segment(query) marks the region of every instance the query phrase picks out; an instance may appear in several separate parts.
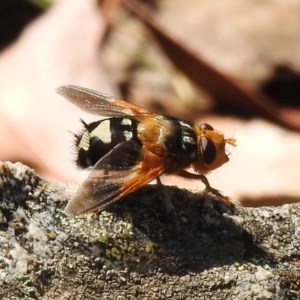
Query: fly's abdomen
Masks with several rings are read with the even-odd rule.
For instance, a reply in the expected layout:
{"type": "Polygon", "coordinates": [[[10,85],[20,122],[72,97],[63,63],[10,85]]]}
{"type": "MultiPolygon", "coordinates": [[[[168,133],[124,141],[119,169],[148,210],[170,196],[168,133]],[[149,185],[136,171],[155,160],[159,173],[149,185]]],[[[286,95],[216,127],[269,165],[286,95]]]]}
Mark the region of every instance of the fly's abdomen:
{"type": "Polygon", "coordinates": [[[134,141],[140,145],[137,135],[137,121],[129,118],[111,118],[87,124],[83,122],[84,130],[80,134],[76,135],[76,148],[78,155],[76,159],[77,165],[81,168],[88,168],[93,166],[117,145],[125,141],[134,141]]]}

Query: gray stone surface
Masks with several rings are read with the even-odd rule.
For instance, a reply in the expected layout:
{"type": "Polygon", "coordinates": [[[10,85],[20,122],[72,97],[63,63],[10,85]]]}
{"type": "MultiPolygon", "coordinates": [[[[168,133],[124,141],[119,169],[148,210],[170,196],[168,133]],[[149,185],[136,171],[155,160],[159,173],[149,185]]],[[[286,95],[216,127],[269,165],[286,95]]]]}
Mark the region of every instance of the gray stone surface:
{"type": "Polygon", "coordinates": [[[76,189],[75,185],[54,184],[41,179],[29,168],[19,163],[13,164],[7,162],[0,165],[0,299],[155,299],[300,299],[300,204],[285,205],[280,207],[243,208],[239,207],[229,208],[205,194],[198,194],[174,187],[164,187],[160,194],[160,198],[164,197],[174,205],[174,212],[167,214],[164,203],[158,197],[156,186],[148,186],[135,193],[101,213],[74,217],[65,215],[63,209],[71,195],[76,189]]]}

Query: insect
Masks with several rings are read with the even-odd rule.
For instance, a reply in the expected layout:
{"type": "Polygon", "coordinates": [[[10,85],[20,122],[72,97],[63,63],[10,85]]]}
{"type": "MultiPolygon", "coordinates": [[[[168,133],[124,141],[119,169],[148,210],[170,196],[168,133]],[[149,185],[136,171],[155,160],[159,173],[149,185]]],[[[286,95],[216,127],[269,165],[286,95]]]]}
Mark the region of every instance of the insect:
{"type": "Polygon", "coordinates": [[[84,128],[79,134],[75,135],[76,140],[75,145],[77,153],[76,164],[83,169],[91,169],[88,177],[79,188],[74,197],[68,204],[65,211],[70,214],[78,214],[92,212],[101,209],[131,193],[155,179],[160,183],[159,177],[163,174],[172,174],[191,179],[201,180],[206,185],[206,190],[216,195],[221,196],[219,192],[210,186],[205,174],[221,166],[229,160],[225,148],[226,144],[236,146],[234,138],[224,138],[223,134],[215,130],[208,124],[204,123],[199,126],[193,123],[176,118],[152,113],[147,110],[110,96],[103,93],[76,86],[62,86],[57,89],[58,93],[66,98],[76,106],[89,113],[103,116],[108,118],[88,124],[82,121],[84,128]],[[196,173],[190,173],[186,169],[192,167],[196,173]]]}

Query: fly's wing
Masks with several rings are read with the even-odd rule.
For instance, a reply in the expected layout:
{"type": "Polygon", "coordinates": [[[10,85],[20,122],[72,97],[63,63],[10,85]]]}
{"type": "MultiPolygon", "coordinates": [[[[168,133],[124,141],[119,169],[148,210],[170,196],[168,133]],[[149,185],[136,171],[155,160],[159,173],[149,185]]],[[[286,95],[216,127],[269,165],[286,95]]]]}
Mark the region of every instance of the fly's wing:
{"type": "Polygon", "coordinates": [[[113,117],[118,117],[129,116],[136,117],[142,114],[149,114],[150,112],[144,109],[100,92],[81,87],[69,85],[61,86],[56,89],[57,93],[61,95],[67,99],[72,103],[81,109],[89,113],[97,115],[113,117]]]}
{"type": "Polygon", "coordinates": [[[91,171],[88,177],[79,188],[74,197],[67,205],[65,212],[74,215],[103,209],[110,204],[118,200],[148,183],[159,176],[165,171],[160,157],[154,156],[143,149],[136,143],[131,141],[127,141],[119,144],[100,160],[98,162],[91,171]],[[151,161],[154,166],[145,166],[144,161],[145,155],[151,155],[151,161]]]}

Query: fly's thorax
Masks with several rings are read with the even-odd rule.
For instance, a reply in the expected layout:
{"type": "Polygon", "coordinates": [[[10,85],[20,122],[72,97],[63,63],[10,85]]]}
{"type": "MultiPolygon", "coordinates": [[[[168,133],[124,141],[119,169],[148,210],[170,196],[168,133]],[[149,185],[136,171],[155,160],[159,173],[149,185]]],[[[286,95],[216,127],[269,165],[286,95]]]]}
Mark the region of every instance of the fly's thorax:
{"type": "Polygon", "coordinates": [[[200,174],[204,174],[221,166],[225,163],[229,161],[225,148],[227,141],[222,133],[216,131],[208,124],[204,123],[196,127],[197,135],[197,144],[198,158],[193,164],[194,169],[200,174]]]}
{"type": "Polygon", "coordinates": [[[137,121],[129,118],[110,118],[87,124],[83,122],[84,128],[82,132],[74,137],[76,137],[75,145],[77,154],[76,162],[79,168],[88,168],[93,166],[117,145],[125,141],[131,141],[133,140],[140,144],[140,143],[137,137],[137,121]]]}
{"type": "Polygon", "coordinates": [[[167,157],[173,157],[184,162],[191,162],[197,157],[197,138],[194,129],[194,124],[172,117],[156,115],[152,118],[144,118],[138,126],[138,137],[145,147],[157,155],[167,157]]]}

